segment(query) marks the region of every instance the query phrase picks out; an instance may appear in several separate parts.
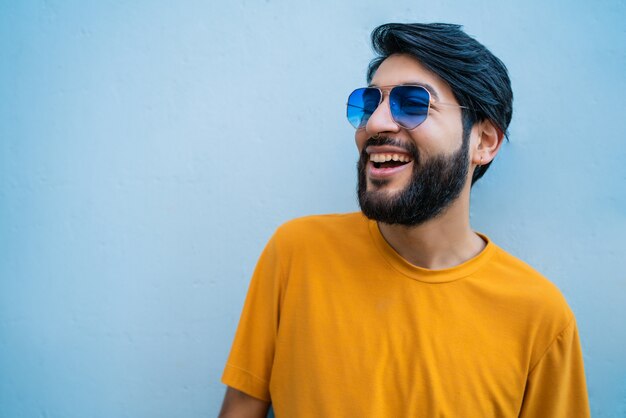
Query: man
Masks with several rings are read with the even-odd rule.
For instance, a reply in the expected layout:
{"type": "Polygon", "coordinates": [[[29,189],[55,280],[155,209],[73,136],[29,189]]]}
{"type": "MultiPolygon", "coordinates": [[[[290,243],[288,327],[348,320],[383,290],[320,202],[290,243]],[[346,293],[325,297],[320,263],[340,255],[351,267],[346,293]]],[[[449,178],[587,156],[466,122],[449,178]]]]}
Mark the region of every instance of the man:
{"type": "Polygon", "coordinates": [[[589,412],[582,357],[574,315],[556,287],[526,264],[505,252],[486,237],[471,230],[469,219],[470,188],[484,174],[500,148],[512,115],[512,93],[506,67],[482,45],[464,33],[456,24],[388,24],[376,28],[371,37],[377,54],[368,71],[369,87],[355,90],[348,99],[348,119],[356,129],[355,139],[360,155],[358,166],[358,195],[362,213],[306,217],[281,225],[267,245],[257,265],[222,380],[228,387],[222,411],[224,417],[262,417],[271,403],[277,417],[589,417],[589,412]]]}

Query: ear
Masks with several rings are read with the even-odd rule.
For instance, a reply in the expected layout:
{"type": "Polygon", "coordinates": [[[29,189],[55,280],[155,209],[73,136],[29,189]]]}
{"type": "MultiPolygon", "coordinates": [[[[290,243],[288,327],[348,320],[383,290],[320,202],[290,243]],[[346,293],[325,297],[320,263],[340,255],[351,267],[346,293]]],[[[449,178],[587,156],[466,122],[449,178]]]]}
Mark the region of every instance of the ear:
{"type": "Polygon", "coordinates": [[[487,164],[493,160],[498,152],[503,142],[504,134],[501,130],[497,128],[495,124],[489,120],[483,120],[476,125],[477,132],[477,136],[472,149],[472,155],[471,159],[472,163],[478,166],[487,164]]]}

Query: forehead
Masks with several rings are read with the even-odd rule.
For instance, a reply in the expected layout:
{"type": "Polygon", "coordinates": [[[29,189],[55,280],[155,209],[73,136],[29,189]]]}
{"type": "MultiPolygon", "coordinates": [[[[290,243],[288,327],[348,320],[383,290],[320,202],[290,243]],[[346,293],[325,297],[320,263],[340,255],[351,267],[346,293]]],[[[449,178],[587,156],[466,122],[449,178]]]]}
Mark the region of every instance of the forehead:
{"type": "Polygon", "coordinates": [[[448,100],[455,99],[448,84],[436,74],[429,70],[416,59],[411,56],[403,54],[393,54],[384,60],[380,65],[372,78],[370,85],[375,86],[388,86],[406,84],[418,84],[426,86],[436,98],[443,98],[448,100]]]}

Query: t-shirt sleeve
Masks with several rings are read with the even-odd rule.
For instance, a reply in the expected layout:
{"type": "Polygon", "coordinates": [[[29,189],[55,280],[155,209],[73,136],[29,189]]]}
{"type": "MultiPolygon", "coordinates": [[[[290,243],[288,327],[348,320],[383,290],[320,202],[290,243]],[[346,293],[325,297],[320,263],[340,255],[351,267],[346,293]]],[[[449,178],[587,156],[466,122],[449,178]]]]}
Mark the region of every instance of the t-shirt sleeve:
{"type": "Polygon", "coordinates": [[[276,247],[276,237],[273,237],[266,246],[258,262],[251,280],[248,292],[228,360],[221,379],[223,383],[256,398],[270,402],[269,384],[274,357],[275,345],[279,319],[281,284],[282,273],[276,247]]]}
{"type": "Polygon", "coordinates": [[[547,417],[552,418],[585,418],[590,417],[582,354],[576,322],[573,316],[570,323],[555,339],[529,374],[520,415],[521,418],[547,417]]]}

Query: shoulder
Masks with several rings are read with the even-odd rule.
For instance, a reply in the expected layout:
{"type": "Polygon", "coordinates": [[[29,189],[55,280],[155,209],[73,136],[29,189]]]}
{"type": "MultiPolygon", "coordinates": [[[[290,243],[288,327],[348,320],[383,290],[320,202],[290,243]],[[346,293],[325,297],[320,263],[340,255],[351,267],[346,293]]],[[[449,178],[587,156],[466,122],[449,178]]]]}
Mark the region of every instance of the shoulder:
{"type": "Polygon", "coordinates": [[[314,215],[297,218],[286,222],[279,227],[275,233],[275,238],[281,242],[286,243],[301,242],[303,238],[312,239],[337,238],[358,233],[363,230],[367,230],[367,226],[368,220],[359,212],[336,214],[314,215]]]}
{"type": "Polygon", "coordinates": [[[575,324],[574,314],[559,288],[550,280],[530,265],[504,250],[496,246],[495,253],[489,264],[484,270],[484,281],[489,288],[492,299],[501,305],[511,321],[510,326],[518,331],[530,349],[528,361],[531,370],[550,346],[556,340],[575,324]]]}
{"type": "Polygon", "coordinates": [[[360,212],[353,213],[318,215],[308,216],[294,219],[286,222],[277,228],[269,244],[286,259],[294,257],[313,257],[314,259],[325,258],[339,254],[351,253],[371,241],[369,234],[368,219],[360,212]]]}
{"type": "Polygon", "coordinates": [[[489,268],[489,273],[502,291],[506,294],[506,298],[517,311],[517,315],[526,322],[524,326],[528,332],[537,336],[539,341],[547,344],[571,324],[574,317],[573,313],[561,291],[554,283],[528,264],[497,246],[495,255],[489,268]]]}
{"type": "Polygon", "coordinates": [[[508,286],[534,301],[556,308],[568,308],[564,297],[556,285],[533,267],[520,259],[501,248],[496,246],[495,256],[491,267],[498,276],[505,281],[508,286]]]}

